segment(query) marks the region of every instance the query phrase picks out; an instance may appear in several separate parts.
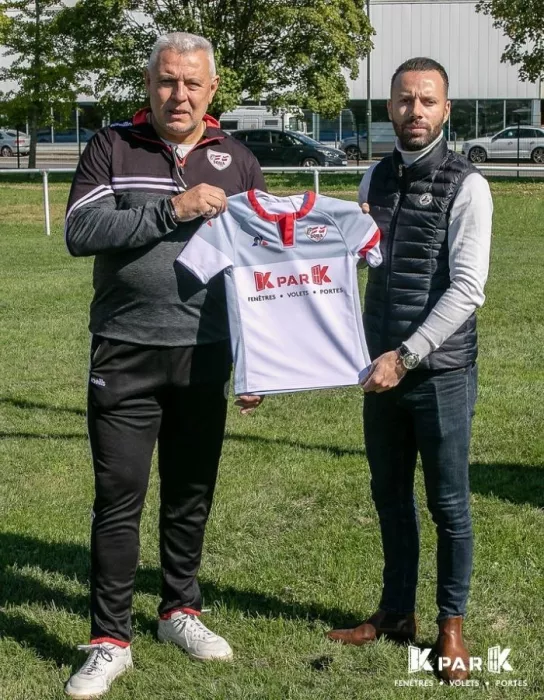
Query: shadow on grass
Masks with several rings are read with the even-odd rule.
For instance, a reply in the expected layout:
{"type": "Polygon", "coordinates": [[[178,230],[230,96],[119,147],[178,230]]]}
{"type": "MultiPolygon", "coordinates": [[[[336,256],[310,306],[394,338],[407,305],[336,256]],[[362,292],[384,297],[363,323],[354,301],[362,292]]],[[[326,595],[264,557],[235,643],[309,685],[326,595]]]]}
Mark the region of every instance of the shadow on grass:
{"type": "MultiPolygon", "coordinates": [[[[88,615],[88,593],[69,592],[65,589],[75,580],[80,584],[88,585],[90,553],[86,546],[72,543],[48,542],[31,537],[12,533],[0,533],[0,629],[4,637],[13,638],[23,645],[34,647],[40,655],[53,659],[57,664],[68,663],[74,658],[73,649],[69,649],[35,621],[30,621],[19,611],[13,610],[11,606],[41,605],[46,609],[67,611],[86,619],[88,615]],[[44,573],[62,574],[68,586],[56,586],[37,578],[44,573]],[[39,571],[30,571],[24,567],[34,568],[39,571]]],[[[219,585],[210,580],[199,579],[205,605],[221,604],[232,610],[241,612],[249,617],[282,618],[310,621],[320,621],[329,626],[355,626],[361,619],[338,608],[284,600],[278,596],[249,588],[219,585]]],[[[158,596],[160,590],[160,571],[155,568],[139,568],[136,578],[135,592],[158,596]]],[[[157,619],[137,612],[134,616],[134,624],[141,633],[156,634],[157,619]]]]}
{"type": "MultiPolygon", "coordinates": [[[[12,172],[3,172],[0,183],[8,183],[12,184],[27,183],[34,184],[38,186],[42,184],[43,179],[41,173],[26,173],[18,172],[18,169],[14,167],[12,172]]],[[[65,183],[70,184],[73,179],[73,173],[56,173],[54,168],[43,168],[38,165],[38,170],[49,170],[49,183],[65,183]]],[[[69,164],[67,168],[76,168],[76,165],[69,164]]],[[[56,168],[63,168],[62,163],[56,165],[56,168]]],[[[22,162],[25,162],[23,157],[22,162]]]]}
{"type": "Polygon", "coordinates": [[[85,409],[73,407],[67,407],[51,406],[51,405],[39,402],[32,402],[12,397],[0,397],[0,404],[8,404],[21,409],[31,409],[45,410],[55,412],[65,412],[83,416],[87,415],[85,409]]]}
{"type": "Polygon", "coordinates": [[[544,465],[493,464],[472,463],[470,467],[470,475],[471,491],[485,496],[494,496],[507,502],[515,504],[527,504],[537,508],[544,508],[544,465]]]}
{"type": "MultiPolygon", "coordinates": [[[[226,434],[225,441],[231,441],[252,442],[264,444],[272,444],[281,447],[293,447],[299,449],[329,453],[338,458],[346,456],[362,456],[365,454],[362,449],[337,447],[332,445],[310,444],[295,441],[251,435],[226,434]]],[[[42,433],[20,432],[12,432],[0,431],[0,439],[19,439],[42,440],[64,439],[67,440],[87,440],[89,436],[85,433],[42,433]]]]}
{"type": "MultiPolygon", "coordinates": [[[[9,397],[0,397],[0,404],[5,404],[10,405],[16,408],[27,410],[44,410],[57,413],[69,413],[83,417],[87,414],[84,409],[73,407],[64,407],[52,406],[48,404],[39,402],[34,402],[7,396],[9,397]]],[[[87,439],[87,434],[84,432],[60,433],[40,433],[13,431],[0,431],[0,439],[20,439],[43,440],[57,439],[68,440],[76,440],[87,439]]]]}
{"type": "Polygon", "coordinates": [[[0,439],[21,439],[44,440],[86,440],[88,436],[83,433],[58,433],[42,434],[34,433],[12,432],[6,432],[0,431],[0,439]]]}
{"type": "MultiPolygon", "coordinates": [[[[345,456],[363,456],[366,452],[361,448],[344,448],[333,445],[317,444],[310,444],[292,440],[276,438],[268,438],[263,436],[232,433],[226,432],[225,441],[232,441],[249,442],[290,447],[314,451],[327,452],[338,458],[345,456]]],[[[0,403],[8,404],[18,408],[45,410],[57,413],[67,412],[84,417],[86,413],[85,409],[78,408],[53,406],[39,402],[32,402],[11,397],[0,397],[0,403]]],[[[87,439],[87,433],[50,433],[14,432],[2,431],[0,435],[0,439],[35,439],[39,440],[58,439],[87,439]]]]}
{"type": "Polygon", "coordinates": [[[250,442],[270,445],[274,445],[292,447],[299,449],[314,451],[327,452],[338,458],[345,456],[364,456],[365,452],[363,448],[344,448],[333,445],[319,444],[312,444],[281,438],[269,438],[259,435],[252,435],[232,433],[227,432],[225,436],[226,441],[250,442]]]}
{"type": "Polygon", "coordinates": [[[37,578],[39,572],[30,572],[3,566],[0,570],[0,606],[30,606],[38,604],[43,608],[55,611],[62,610],[82,616],[88,615],[88,595],[83,593],[70,592],[62,585],[56,586],[37,578]]]}
{"type": "Polygon", "coordinates": [[[19,589],[16,593],[17,600],[4,600],[6,589],[6,581],[0,588],[0,605],[6,602],[26,603],[31,599],[49,603],[54,598],[40,595],[36,598],[30,589],[36,581],[31,572],[23,574],[20,570],[24,567],[33,567],[44,573],[57,573],[69,580],[86,584],[88,581],[90,556],[88,547],[81,544],[60,542],[49,542],[25,535],[14,533],[0,533],[0,575],[14,578],[15,574],[7,569],[15,565],[17,569],[17,576],[21,576],[21,582],[26,581],[25,590],[19,589]],[[26,592],[32,593],[29,597],[26,592]]]}
{"type": "Polygon", "coordinates": [[[0,610],[0,628],[3,638],[12,639],[25,648],[31,647],[41,658],[52,660],[59,667],[66,665],[74,665],[81,662],[82,658],[81,653],[73,646],[62,643],[57,636],[48,632],[37,622],[30,620],[18,612],[0,610]]]}

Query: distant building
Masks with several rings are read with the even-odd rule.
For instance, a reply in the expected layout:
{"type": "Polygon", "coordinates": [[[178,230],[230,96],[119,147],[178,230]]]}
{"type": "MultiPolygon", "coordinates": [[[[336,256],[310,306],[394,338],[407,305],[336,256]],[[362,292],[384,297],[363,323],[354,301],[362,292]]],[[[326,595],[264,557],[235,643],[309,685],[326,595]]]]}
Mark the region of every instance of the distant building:
{"type": "MultiPolygon", "coordinates": [[[[493,26],[493,18],[476,12],[476,2],[469,0],[410,0],[371,0],[370,19],[375,30],[374,49],[371,54],[371,89],[373,121],[387,121],[386,101],[389,96],[391,77],[398,65],[410,57],[428,56],[442,63],[449,74],[452,111],[447,129],[449,137],[461,140],[483,136],[515,123],[517,114],[523,123],[542,124],[542,100],[544,96],[542,80],[536,83],[520,82],[518,75],[518,68],[507,63],[501,63],[501,56],[508,42],[508,38],[493,26]]],[[[361,61],[359,76],[355,81],[348,80],[350,92],[350,107],[357,107],[357,113],[363,112],[367,94],[367,60],[361,61]]]]}

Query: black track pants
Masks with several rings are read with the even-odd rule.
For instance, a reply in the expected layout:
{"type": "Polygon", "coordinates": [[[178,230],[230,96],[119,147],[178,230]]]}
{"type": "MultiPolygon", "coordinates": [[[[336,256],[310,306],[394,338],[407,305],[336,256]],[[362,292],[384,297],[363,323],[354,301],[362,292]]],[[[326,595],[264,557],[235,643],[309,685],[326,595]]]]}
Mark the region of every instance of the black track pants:
{"type": "Polygon", "coordinates": [[[226,385],[230,370],[230,355],[227,343],[175,348],[141,346],[95,337],[92,344],[88,407],[88,425],[95,477],[95,496],[91,546],[91,637],[130,641],[133,585],[139,556],[139,524],[148,484],[152,454],[157,440],[160,478],[160,547],[162,574],[162,598],[159,608],[160,615],[178,607],[201,608],[201,598],[196,576],[200,563],[205,527],[212,502],[224,432],[226,409],[226,385]]]}

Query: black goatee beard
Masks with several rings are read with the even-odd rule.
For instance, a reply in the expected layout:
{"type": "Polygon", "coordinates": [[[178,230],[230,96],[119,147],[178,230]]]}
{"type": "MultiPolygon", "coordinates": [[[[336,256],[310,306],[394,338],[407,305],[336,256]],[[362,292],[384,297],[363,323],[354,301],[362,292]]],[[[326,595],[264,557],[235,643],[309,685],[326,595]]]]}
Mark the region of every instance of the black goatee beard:
{"type": "Polygon", "coordinates": [[[404,123],[400,125],[394,122],[393,123],[395,133],[399,140],[402,150],[409,151],[419,151],[424,149],[436,140],[443,131],[443,125],[438,125],[424,136],[415,137],[409,138],[403,131],[402,127],[412,123],[413,122],[404,123]]]}

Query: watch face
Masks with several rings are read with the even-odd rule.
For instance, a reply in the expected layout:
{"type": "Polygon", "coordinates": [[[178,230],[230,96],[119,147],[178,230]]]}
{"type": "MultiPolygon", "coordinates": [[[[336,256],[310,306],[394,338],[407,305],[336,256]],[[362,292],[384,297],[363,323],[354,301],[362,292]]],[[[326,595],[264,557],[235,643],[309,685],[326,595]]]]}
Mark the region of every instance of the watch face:
{"type": "Polygon", "coordinates": [[[405,367],[409,370],[413,369],[417,367],[419,363],[419,356],[414,353],[406,353],[403,358],[403,363],[405,367]]]}

